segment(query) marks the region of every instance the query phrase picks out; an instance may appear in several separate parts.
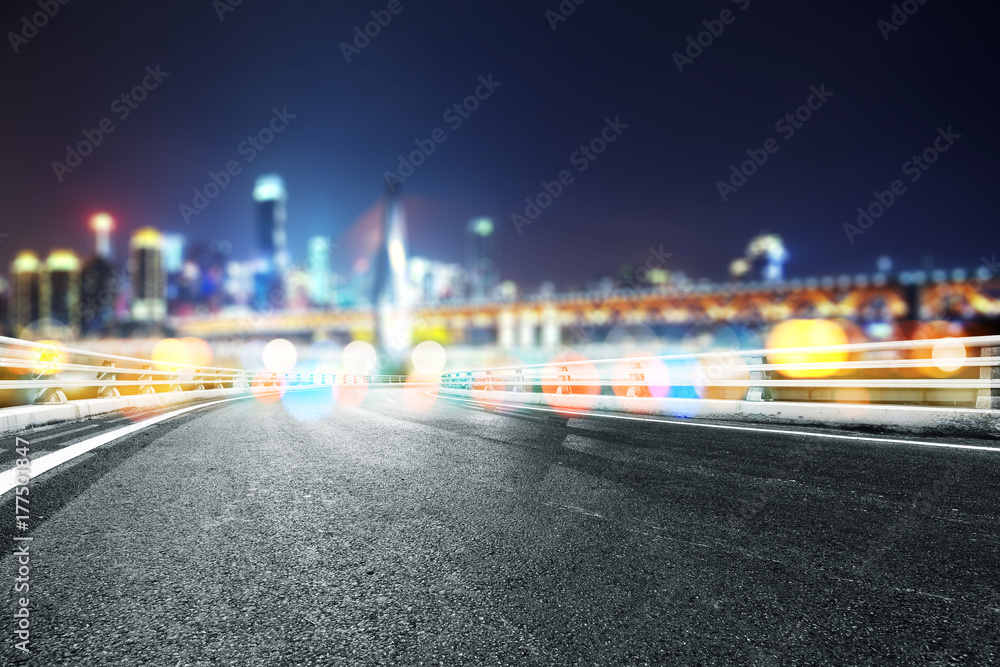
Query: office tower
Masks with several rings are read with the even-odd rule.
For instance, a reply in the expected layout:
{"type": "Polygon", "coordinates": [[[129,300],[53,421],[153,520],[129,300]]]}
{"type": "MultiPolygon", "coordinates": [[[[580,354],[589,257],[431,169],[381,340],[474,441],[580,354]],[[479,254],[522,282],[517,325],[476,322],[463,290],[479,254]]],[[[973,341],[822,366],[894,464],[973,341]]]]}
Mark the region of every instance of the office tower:
{"type": "Polygon", "coordinates": [[[309,296],[311,303],[315,306],[327,306],[330,302],[330,255],[331,243],[328,237],[317,236],[309,239],[308,250],[309,296]]]}
{"type": "Polygon", "coordinates": [[[254,306],[261,311],[281,308],[285,302],[283,275],[289,263],[286,239],[286,215],[287,191],[283,179],[277,174],[262,175],[256,180],[253,195],[255,203],[257,252],[255,257],[256,263],[254,274],[254,306]]]}
{"type": "Polygon", "coordinates": [[[161,322],[166,316],[166,278],[163,253],[163,236],[157,229],[146,227],[137,231],[131,238],[128,265],[128,270],[132,292],[131,309],[132,319],[141,322],[161,322]]]}
{"type": "Polygon", "coordinates": [[[90,217],[89,221],[91,229],[95,232],[96,239],[95,252],[97,257],[108,261],[112,261],[112,250],[110,234],[114,227],[114,219],[108,213],[98,213],[90,217]]]}
{"type": "Polygon", "coordinates": [[[11,327],[15,335],[20,335],[21,330],[32,325],[41,317],[40,308],[40,263],[36,254],[30,251],[20,251],[10,267],[12,300],[9,306],[11,327]]]}
{"type": "Polygon", "coordinates": [[[277,272],[283,271],[288,265],[288,258],[285,227],[286,221],[287,191],[283,179],[277,174],[268,174],[260,177],[256,181],[253,196],[256,203],[257,235],[257,246],[260,257],[269,261],[277,272]]]}
{"type": "Polygon", "coordinates": [[[499,275],[498,271],[495,226],[490,218],[479,218],[470,221],[466,227],[466,252],[467,260],[466,267],[471,283],[471,295],[473,299],[482,299],[491,297],[496,287],[499,283],[499,275]]]}
{"type": "Polygon", "coordinates": [[[40,284],[40,316],[47,326],[61,325],[74,329],[80,327],[81,311],[81,284],[80,259],[70,250],[52,250],[43,267],[40,284]]]}
{"type": "Polygon", "coordinates": [[[121,272],[106,259],[101,257],[94,257],[84,266],[81,277],[81,328],[84,334],[105,332],[115,321],[115,309],[117,300],[125,281],[121,272]]]}

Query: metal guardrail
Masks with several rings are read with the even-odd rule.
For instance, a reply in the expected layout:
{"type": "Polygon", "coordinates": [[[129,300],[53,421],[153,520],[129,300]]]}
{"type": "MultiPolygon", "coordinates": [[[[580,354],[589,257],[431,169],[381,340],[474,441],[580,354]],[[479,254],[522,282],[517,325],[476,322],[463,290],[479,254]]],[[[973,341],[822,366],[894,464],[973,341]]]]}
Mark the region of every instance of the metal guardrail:
{"type": "Polygon", "coordinates": [[[971,337],[862,343],[826,346],[724,351],[594,360],[582,359],[555,360],[544,364],[509,366],[444,374],[441,388],[449,389],[566,394],[613,394],[629,398],[675,395],[678,388],[693,388],[700,397],[713,397],[713,390],[721,390],[722,397],[754,401],[785,400],[832,400],[854,402],[974,404],[981,409],[1000,409],[1000,336],[971,337]],[[939,345],[948,350],[964,350],[965,358],[955,356],[933,357],[933,352],[939,345]],[[863,390],[864,398],[843,392],[835,392],[848,389],[863,390]],[[827,355],[844,355],[844,360],[815,360],[827,355]]]}
{"type": "Polygon", "coordinates": [[[123,390],[129,393],[144,394],[243,388],[289,386],[293,387],[374,384],[399,384],[417,382],[436,382],[437,378],[397,375],[314,373],[277,373],[266,370],[252,370],[172,363],[107,354],[0,336],[0,363],[4,376],[0,381],[0,390],[29,391],[31,399],[20,402],[32,404],[59,404],[69,401],[67,392],[84,395],[89,398],[109,398],[121,396],[123,390]]]}

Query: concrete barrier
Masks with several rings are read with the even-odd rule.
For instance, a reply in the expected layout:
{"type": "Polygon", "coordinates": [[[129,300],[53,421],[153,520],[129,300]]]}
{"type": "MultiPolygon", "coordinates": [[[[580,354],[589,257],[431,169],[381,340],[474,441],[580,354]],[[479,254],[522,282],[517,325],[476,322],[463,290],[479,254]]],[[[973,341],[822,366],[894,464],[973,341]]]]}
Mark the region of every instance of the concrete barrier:
{"type": "Polygon", "coordinates": [[[631,414],[650,415],[680,419],[695,419],[798,426],[830,427],[864,431],[870,433],[892,433],[1000,439],[1000,410],[995,410],[836,403],[801,403],[795,402],[637,397],[473,390],[441,387],[442,395],[511,404],[535,405],[544,407],[631,414]]]}

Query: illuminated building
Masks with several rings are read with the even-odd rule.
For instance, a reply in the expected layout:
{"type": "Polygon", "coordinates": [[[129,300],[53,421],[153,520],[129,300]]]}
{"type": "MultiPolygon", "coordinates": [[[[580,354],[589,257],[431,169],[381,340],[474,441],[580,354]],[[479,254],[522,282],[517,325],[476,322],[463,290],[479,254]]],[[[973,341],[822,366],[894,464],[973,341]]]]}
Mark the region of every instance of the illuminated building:
{"type": "Polygon", "coordinates": [[[492,296],[494,290],[499,283],[495,227],[492,220],[488,218],[479,218],[470,221],[466,227],[467,259],[467,269],[471,285],[471,298],[476,299],[484,299],[492,296]]]}
{"type": "Polygon", "coordinates": [[[47,323],[64,325],[76,330],[80,325],[81,307],[81,281],[80,262],[77,256],[69,250],[53,250],[50,254],[41,270],[40,293],[39,299],[41,320],[47,323]]]}
{"type": "Polygon", "coordinates": [[[90,227],[95,232],[96,238],[95,253],[98,258],[110,261],[112,258],[112,250],[110,234],[114,227],[114,219],[108,213],[100,213],[93,215],[90,219],[90,227]]]}
{"type": "Polygon", "coordinates": [[[280,306],[284,301],[282,290],[282,276],[289,262],[286,239],[286,217],[287,191],[283,179],[276,174],[262,175],[256,180],[253,195],[256,212],[257,267],[255,274],[254,305],[259,310],[267,310],[280,306]]]}
{"type": "Polygon", "coordinates": [[[309,299],[314,306],[325,306],[330,303],[331,298],[330,291],[330,253],[331,243],[329,238],[317,236],[309,239],[307,256],[309,279],[309,299]]]}
{"type": "Polygon", "coordinates": [[[105,330],[115,322],[115,308],[117,299],[125,281],[120,271],[106,259],[101,257],[94,257],[84,266],[81,277],[81,328],[83,333],[99,333],[105,330]]]}
{"type": "Polygon", "coordinates": [[[11,326],[15,335],[19,335],[21,330],[31,325],[41,318],[40,294],[41,284],[41,265],[37,256],[32,251],[22,251],[17,255],[10,268],[12,298],[9,307],[11,326]]]}
{"type": "Polygon", "coordinates": [[[743,258],[738,258],[731,263],[729,268],[731,277],[740,280],[748,279],[774,283],[781,282],[784,278],[784,265],[788,259],[788,253],[780,236],[776,234],[761,234],[751,239],[745,251],[743,258]]]}
{"type": "Polygon", "coordinates": [[[132,319],[141,322],[161,322],[166,316],[166,276],[164,264],[163,237],[159,231],[149,226],[138,230],[131,238],[128,271],[132,290],[131,311],[132,319]]]}

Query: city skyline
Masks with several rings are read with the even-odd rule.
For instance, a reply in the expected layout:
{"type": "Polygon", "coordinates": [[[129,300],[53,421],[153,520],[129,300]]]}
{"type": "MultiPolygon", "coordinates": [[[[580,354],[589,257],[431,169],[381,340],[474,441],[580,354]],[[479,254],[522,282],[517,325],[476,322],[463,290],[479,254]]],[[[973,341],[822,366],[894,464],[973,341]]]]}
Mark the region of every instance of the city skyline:
{"type": "MultiPolygon", "coordinates": [[[[17,249],[42,245],[41,230],[58,232],[73,249],[90,245],[83,221],[95,211],[109,210],[129,232],[148,224],[198,240],[230,239],[238,256],[251,250],[243,235],[252,217],[246,202],[258,174],[279,172],[289,184],[289,246],[301,258],[311,236],[339,237],[376,202],[388,172],[403,178],[405,192],[423,204],[410,213],[414,253],[461,262],[465,222],[482,215],[496,219],[505,275],[523,284],[584,284],[595,272],[642,261],[649,246],[667,248],[673,270],[719,280],[750,237],[764,231],[781,234],[791,249],[788,274],[863,272],[885,253],[916,269],[933,253],[936,267],[974,266],[982,253],[964,243],[996,210],[994,155],[1000,147],[981,96],[989,60],[983,41],[964,37],[936,46],[934,35],[986,30],[959,13],[924,7],[897,30],[881,28],[893,9],[857,1],[830,9],[802,7],[770,9],[743,0],[713,9],[700,4],[671,8],[668,22],[645,22],[642,10],[586,4],[558,20],[516,3],[487,10],[442,2],[444,13],[409,4],[363,48],[349,46],[374,9],[362,2],[312,8],[308,22],[295,10],[242,5],[218,17],[212,7],[163,6],[157,19],[166,32],[190,34],[184,48],[161,38],[136,42],[129,21],[147,22],[116,2],[85,12],[70,5],[0,65],[14,90],[45,79],[30,102],[0,110],[5,126],[19,128],[0,162],[0,180],[10,192],[12,228],[0,249],[0,261],[8,265],[17,249]],[[254,86],[222,86],[235,61],[224,56],[261,30],[273,38],[254,53],[240,49],[240,71],[253,73],[254,86]],[[187,225],[181,209],[232,162],[240,169],[187,225]],[[524,216],[548,184],[562,192],[519,234],[511,217],[524,216]],[[67,150],[100,130],[101,142],[68,173],[52,166],[68,164],[67,150]],[[847,229],[882,196],[893,204],[858,235],[847,229]],[[68,56],[98,37],[115,46],[84,65],[68,56]],[[942,134],[958,138],[932,164],[923,157],[942,134]],[[599,154],[591,147],[611,122],[622,133],[599,154]],[[306,40],[308,49],[290,48],[293,34],[306,40]],[[552,67],[540,73],[533,66],[540,56],[552,67]],[[422,49],[427,38],[441,42],[438,49],[422,49]],[[897,179],[907,190],[891,194],[897,179]],[[564,170],[574,179],[559,185],[564,170]]],[[[17,26],[31,2],[6,8],[7,25],[17,26]]]]}

